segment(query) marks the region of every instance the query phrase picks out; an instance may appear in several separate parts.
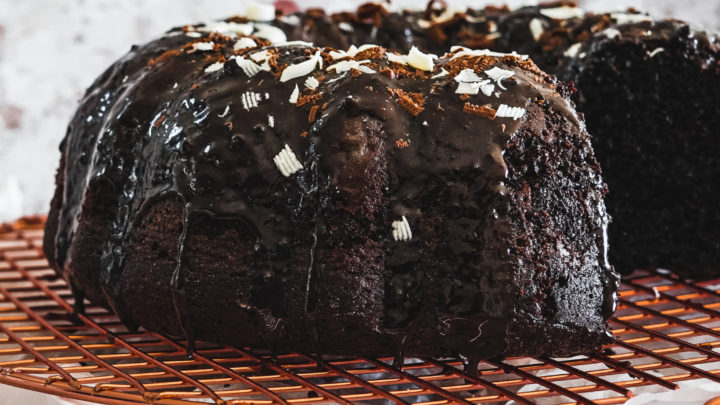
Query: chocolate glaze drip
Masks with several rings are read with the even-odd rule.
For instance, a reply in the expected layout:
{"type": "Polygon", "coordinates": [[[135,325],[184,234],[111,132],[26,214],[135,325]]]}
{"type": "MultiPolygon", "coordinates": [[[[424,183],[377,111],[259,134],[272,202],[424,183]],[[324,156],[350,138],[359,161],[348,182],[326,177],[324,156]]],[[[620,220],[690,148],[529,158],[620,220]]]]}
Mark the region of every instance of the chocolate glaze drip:
{"type": "MultiPolygon", "coordinates": [[[[191,270],[187,257],[194,221],[210,218],[240,222],[253,246],[254,278],[282,281],[274,287],[283,291],[272,306],[243,301],[241,308],[264,320],[264,330],[254,331],[267,339],[267,347],[277,348],[288,330],[302,324],[310,347],[318,354],[323,354],[324,290],[328,281],[343,276],[344,268],[328,265],[334,249],[357,250],[378,255],[387,287],[385,312],[368,327],[396,347],[400,357],[410,351],[437,326],[442,341],[437,344],[473,358],[496,356],[509,349],[502,338],[512,326],[513,300],[502,299],[496,294],[522,294],[517,287],[502,280],[513,275],[514,263],[505,243],[514,228],[504,214],[514,204],[504,154],[510,140],[526,120],[467,113],[465,103],[497,109],[502,105],[536,111],[541,104],[574,134],[585,129],[554,79],[518,57],[485,57],[482,68],[471,56],[452,61],[452,52],[436,61],[434,71],[426,72],[388,62],[382,51],[363,56],[363,65],[377,73],[368,73],[356,68],[341,73],[327,69],[333,49],[294,45],[234,50],[235,38],[205,32],[190,39],[182,32],[170,32],[167,36],[132,50],[99,78],[88,91],[61,145],[66,161],[63,192],[53,253],[66,276],[75,271],[67,253],[80,222],[87,191],[102,183],[116,192],[108,199],[113,215],[100,256],[99,278],[106,301],[126,324],[135,322],[127,314],[122,288],[126,256],[146,211],[160,200],[177,199],[184,209],[173,274],[167,284],[190,354],[195,337],[203,334],[193,318],[193,288],[186,278],[191,270]],[[493,67],[511,72],[513,77],[494,83],[494,93],[460,99],[452,75],[431,78],[462,59],[479,74],[493,67]],[[468,272],[468,279],[483,278],[485,284],[506,283],[502,290],[480,292],[474,283],[447,287],[461,290],[459,302],[442,302],[434,291],[452,280],[443,273],[448,266],[468,272]],[[305,61],[318,51],[323,57],[323,68],[313,71],[320,85],[312,91],[304,86],[307,75],[280,82],[282,70],[305,61]],[[303,167],[285,177],[272,160],[287,144],[303,167]],[[236,61],[268,52],[268,69],[249,77],[236,61]],[[393,241],[390,223],[406,216],[414,235],[410,241],[393,241]],[[289,101],[296,85],[306,103],[289,101]],[[435,206],[435,193],[444,193],[445,206],[435,206]],[[194,46],[211,41],[211,51],[194,46]],[[368,187],[369,181],[383,182],[383,187],[368,187]],[[487,294],[484,303],[476,304],[477,295],[487,294]],[[289,285],[304,285],[297,294],[289,285]]],[[[603,323],[614,307],[617,278],[604,258],[607,247],[604,234],[608,219],[599,196],[590,209],[599,237],[596,254],[602,262],[598,276],[604,286],[603,311],[594,322],[603,323]]],[[[601,195],[602,182],[595,172],[593,196],[601,195]]]]}

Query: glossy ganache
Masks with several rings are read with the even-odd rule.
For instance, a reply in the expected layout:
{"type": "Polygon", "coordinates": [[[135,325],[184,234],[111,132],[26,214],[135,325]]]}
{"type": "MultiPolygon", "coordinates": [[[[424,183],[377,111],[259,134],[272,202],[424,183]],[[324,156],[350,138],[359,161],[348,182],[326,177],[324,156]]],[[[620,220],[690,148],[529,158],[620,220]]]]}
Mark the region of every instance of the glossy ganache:
{"type": "Polygon", "coordinates": [[[716,207],[720,206],[720,195],[714,186],[720,174],[720,108],[720,47],[716,34],[694,29],[687,22],[671,19],[657,20],[635,10],[601,13],[586,13],[571,1],[557,1],[513,10],[494,7],[471,9],[433,8],[438,2],[431,2],[425,11],[389,12],[379,5],[364,5],[355,12],[329,15],[317,10],[280,17],[276,24],[284,29],[291,39],[327,39],[342,44],[371,42],[405,51],[413,45],[430,52],[443,53],[447,46],[454,44],[503,52],[515,51],[529,55],[540,68],[577,86],[576,108],[584,114],[609,190],[607,205],[614,222],[610,227],[611,261],[621,273],[627,274],[638,268],[667,268],[684,277],[707,279],[720,277],[720,216],[716,207]]]}
{"type": "Polygon", "coordinates": [[[571,355],[589,352],[612,340],[606,321],[615,309],[617,277],[607,259],[605,187],[583,122],[567,99],[574,89],[541,72],[528,57],[455,47],[439,59],[413,49],[407,56],[372,44],[341,50],[299,42],[271,45],[266,38],[243,36],[244,21],[231,21],[213,26],[186,26],[130,52],[114,64],[88,89],[61,145],[62,159],[46,231],[45,250],[51,265],[68,280],[77,299],[111,307],[129,327],[141,326],[187,339],[190,351],[195,339],[280,351],[295,350],[324,354],[375,355],[387,354],[458,355],[469,362],[488,357],[518,355],[571,355]]]}

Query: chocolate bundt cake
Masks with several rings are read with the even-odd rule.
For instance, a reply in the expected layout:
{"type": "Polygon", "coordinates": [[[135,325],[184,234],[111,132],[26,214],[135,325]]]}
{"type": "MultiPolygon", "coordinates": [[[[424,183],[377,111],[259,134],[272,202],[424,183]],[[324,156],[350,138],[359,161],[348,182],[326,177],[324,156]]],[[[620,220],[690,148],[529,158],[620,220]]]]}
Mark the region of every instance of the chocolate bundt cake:
{"type": "Polygon", "coordinates": [[[342,45],[370,42],[406,51],[415,46],[425,51],[442,53],[447,45],[455,44],[504,52],[515,51],[529,55],[540,68],[566,81],[574,81],[578,90],[577,109],[584,114],[609,188],[608,209],[614,220],[610,227],[611,261],[623,274],[638,268],[669,268],[682,275],[701,279],[720,277],[720,194],[715,190],[720,171],[720,48],[715,36],[691,28],[687,23],[676,20],[656,21],[634,10],[601,14],[585,13],[570,1],[559,1],[513,10],[503,7],[471,9],[436,8],[432,0],[426,10],[391,13],[378,4],[363,5],[356,13],[323,14],[319,9],[280,18],[277,23],[293,39],[323,39],[342,45]]]}
{"type": "Polygon", "coordinates": [[[527,56],[456,47],[439,58],[412,48],[406,56],[373,44],[339,50],[298,41],[269,44],[286,36],[278,27],[235,19],[215,24],[184,27],[131,51],[112,66],[88,89],[61,145],[62,159],[46,231],[45,250],[50,264],[70,282],[80,311],[84,299],[112,308],[124,322],[187,338],[190,348],[195,338],[266,349],[308,351],[320,354],[378,355],[382,354],[459,355],[467,359],[516,355],[572,355],[591,351],[612,340],[606,321],[614,310],[618,279],[607,259],[605,188],[584,124],[568,100],[573,88],[540,71],[527,56]]]}

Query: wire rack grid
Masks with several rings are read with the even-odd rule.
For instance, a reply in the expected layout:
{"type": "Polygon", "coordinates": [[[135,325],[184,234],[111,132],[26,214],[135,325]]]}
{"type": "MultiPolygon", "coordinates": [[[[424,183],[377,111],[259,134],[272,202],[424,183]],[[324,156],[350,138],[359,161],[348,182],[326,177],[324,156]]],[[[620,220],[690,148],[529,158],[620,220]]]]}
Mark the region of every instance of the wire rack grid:
{"type": "Polygon", "coordinates": [[[720,384],[720,290],[720,281],[691,283],[666,272],[637,272],[622,282],[619,308],[611,323],[617,342],[598,353],[566,359],[520,358],[481,362],[477,374],[464,371],[462,362],[454,359],[405,358],[401,367],[393,367],[391,358],[366,358],[326,357],[320,362],[308,354],[290,353],[272,359],[268,354],[248,348],[240,349],[199,342],[193,357],[188,359],[184,342],[148,330],[128,331],[111,312],[89,304],[84,315],[72,315],[72,296],[67,285],[49,268],[41,250],[44,217],[25,217],[12,224],[0,225],[0,383],[66,397],[108,404],[152,403],[156,404],[371,403],[425,404],[466,403],[588,403],[611,404],[624,402],[638,391],[651,388],[677,389],[680,381],[700,379],[720,384]]]}

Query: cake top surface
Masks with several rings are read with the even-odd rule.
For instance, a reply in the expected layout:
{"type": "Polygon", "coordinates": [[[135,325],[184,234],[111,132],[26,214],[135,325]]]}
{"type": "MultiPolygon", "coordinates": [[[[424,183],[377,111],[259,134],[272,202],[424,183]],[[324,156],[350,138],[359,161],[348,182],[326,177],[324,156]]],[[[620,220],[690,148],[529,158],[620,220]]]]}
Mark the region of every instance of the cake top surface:
{"type": "MultiPolygon", "coordinates": [[[[154,109],[131,116],[149,142],[160,139],[177,154],[158,160],[188,166],[174,174],[175,187],[184,188],[183,195],[204,198],[221,192],[233,208],[247,191],[237,187],[237,195],[227,192],[255,177],[267,185],[274,184],[282,177],[289,177],[309,165],[311,144],[332,143],[344,134],[324,133],[324,127],[339,114],[367,113],[384,121],[393,156],[401,175],[419,170],[439,173],[475,167],[493,175],[494,182],[501,182],[504,175],[501,152],[505,141],[521,125],[527,104],[548,102],[561,111],[576,125],[581,125],[569,104],[557,91],[554,79],[541,72],[526,56],[455,47],[441,57],[424,53],[414,48],[404,55],[370,44],[343,50],[316,47],[303,41],[283,42],[270,45],[266,39],[241,34],[246,28],[229,21],[222,29],[230,27],[237,35],[222,34],[202,26],[185,27],[132,53],[118,64],[117,104],[123,104],[122,114],[114,106],[100,116],[106,129],[122,126],[134,104],[154,109]],[[210,165],[199,172],[199,162],[210,165]],[[253,155],[238,159],[244,152],[253,155]],[[197,180],[204,176],[207,183],[197,180]]],[[[345,162],[336,162],[337,167],[329,168],[334,173],[348,169],[345,162]]],[[[101,89],[96,85],[89,93],[101,89]]]]}
{"type": "Polygon", "coordinates": [[[612,39],[631,41],[664,41],[679,38],[697,42],[697,48],[711,48],[718,52],[717,35],[692,28],[684,21],[669,19],[657,19],[633,9],[603,13],[584,12],[574,1],[554,1],[512,10],[507,7],[488,6],[481,9],[449,7],[435,7],[436,2],[429,2],[426,11],[389,12],[382,4],[364,4],[355,12],[346,12],[327,15],[320,9],[313,9],[306,12],[279,16],[274,23],[295,38],[314,36],[331,45],[343,38],[351,43],[372,41],[395,49],[408,49],[413,45],[435,52],[444,51],[449,44],[457,44],[473,48],[487,48],[531,54],[542,68],[550,69],[582,54],[581,46],[591,37],[603,35],[612,39]]]}
{"type": "MultiPolygon", "coordinates": [[[[340,50],[297,41],[272,43],[251,30],[240,22],[227,21],[216,27],[186,26],[144,46],[137,47],[112,66],[88,90],[65,138],[83,152],[66,176],[74,182],[104,181],[120,192],[119,206],[127,206],[114,218],[112,238],[103,246],[103,278],[109,291],[116,287],[123,260],[122,252],[132,234],[134,221],[150,202],[172,195],[181,196],[187,219],[200,213],[246,221],[262,248],[272,251],[286,244],[297,223],[316,217],[330,193],[344,195],[338,206],[350,212],[365,210],[372,217],[375,209],[356,184],[366,178],[369,161],[382,153],[387,163],[387,192],[392,217],[380,232],[388,240],[413,246],[397,254],[408,258],[422,248],[422,234],[411,229],[418,219],[437,209],[424,199],[438,179],[448,183],[462,179],[474,184],[482,198],[504,198],[507,169],[503,157],[507,141],[524,122],[531,104],[554,110],[577,132],[584,127],[566,97],[569,90],[538,69],[526,56],[455,47],[441,57],[412,49],[405,55],[370,44],[340,50]],[[378,138],[371,139],[364,128],[347,129],[344,123],[358,115],[382,122],[378,138]]],[[[76,226],[83,187],[76,187],[63,208],[59,245],[68,243],[76,226]]],[[[470,249],[459,237],[450,241],[459,252],[470,249]]],[[[455,204],[468,204],[460,193],[455,204]]]]}

